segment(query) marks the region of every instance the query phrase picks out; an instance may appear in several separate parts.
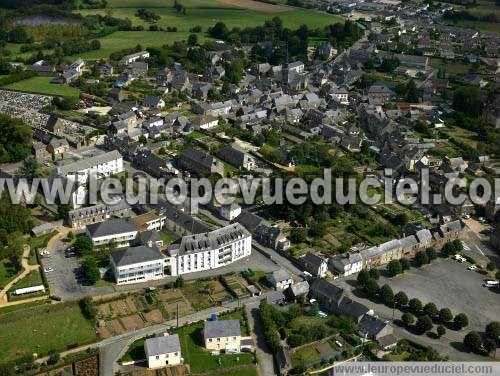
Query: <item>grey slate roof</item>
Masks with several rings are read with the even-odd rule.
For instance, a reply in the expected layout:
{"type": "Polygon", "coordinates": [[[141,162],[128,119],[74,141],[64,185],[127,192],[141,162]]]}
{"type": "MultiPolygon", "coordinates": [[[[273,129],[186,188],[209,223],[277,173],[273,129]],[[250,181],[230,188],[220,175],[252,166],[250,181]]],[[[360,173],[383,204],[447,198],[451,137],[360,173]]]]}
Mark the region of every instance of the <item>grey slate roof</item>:
{"type": "Polygon", "coordinates": [[[238,223],[235,223],[209,232],[198,234],[184,236],[180,241],[172,244],[168,247],[169,254],[183,254],[199,252],[210,249],[215,249],[219,248],[223,245],[228,244],[240,239],[250,236],[249,232],[242,226],[238,223]]]}
{"type": "Polygon", "coordinates": [[[71,173],[84,170],[97,165],[106,163],[123,157],[121,155],[118,151],[114,150],[113,151],[100,155],[88,158],[82,159],[74,163],[60,167],[59,169],[59,173],[61,176],[65,176],[71,173]]]}
{"type": "Polygon", "coordinates": [[[372,337],[376,336],[379,332],[383,330],[387,324],[381,320],[376,317],[366,314],[362,318],[358,325],[359,330],[363,333],[367,333],[368,337],[372,337]]]}
{"type": "Polygon", "coordinates": [[[234,319],[232,320],[226,320],[206,321],[205,324],[203,333],[205,339],[210,338],[224,337],[228,337],[241,336],[240,325],[239,320],[234,319]]]}
{"type": "Polygon", "coordinates": [[[181,350],[179,338],[178,334],[172,334],[172,335],[150,338],[146,339],[144,346],[145,352],[147,357],[152,356],[160,355],[169,353],[180,352],[181,350]]]}
{"type": "Polygon", "coordinates": [[[283,269],[279,269],[274,271],[267,274],[267,279],[274,285],[280,282],[285,281],[292,278],[290,274],[283,269]]]}
{"type": "Polygon", "coordinates": [[[137,246],[135,247],[131,247],[124,250],[116,251],[111,253],[110,256],[113,260],[114,264],[119,267],[136,264],[139,263],[164,259],[165,257],[162,253],[155,248],[151,248],[146,246],[137,246]]]}
{"type": "Polygon", "coordinates": [[[99,223],[96,223],[87,225],[87,229],[92,237],[99,237],[117,234],[135,231],[137,231],[136,227],[133,223],[126,220],[119,218],[121,219],[114,219],[99,223]]]}

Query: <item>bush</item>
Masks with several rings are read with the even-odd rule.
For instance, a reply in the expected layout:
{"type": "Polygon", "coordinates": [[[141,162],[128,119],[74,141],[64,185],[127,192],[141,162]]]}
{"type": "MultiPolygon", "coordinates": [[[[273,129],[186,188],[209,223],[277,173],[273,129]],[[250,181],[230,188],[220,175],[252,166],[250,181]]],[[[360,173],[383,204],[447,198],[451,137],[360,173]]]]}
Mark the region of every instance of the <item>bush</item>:
{"type": "Polygon", "coordinates": [[[81,299],[79,303],[80,308],[83,315],[88,319],[94,319],[97,313],[97,309],[95,307],[93,303],[92,298],[88,297],[84,297],[86,298],[81,299]]]}
{"type": "Polygon", "coordinates": [[[95,259],[91,257],[87,257],[83,260],[82,264],[82,268],[84,272],[86,279],[90,282],[88,283],[95,284],[100,278],[100,273],[99,268],[95,259]]]}
{"type": "Polygon", "coordinates": [[[392,305],[394,302],[394,294],[392,288],[387,284],[385,284],[381,287],[380,292],[380,298],[388,305],[392,305]]]}
{"type": "Polygon", "coordinates": [[[370,275],[368,271],[365,269],[364,269],[360,271],[357,277],[357,282],[360,288],[364,287],[368,282],[369,278],[370,280],[370,275]]]}
{"type": "Polygon", "coordinates": [[[490,323],[486,326],[485,331],[486,337],[497,341],[500,336],[500,322],[496,321],[490,323]]]}
{"type": "Polygon", "coordinates": [[[439,325],[437,328],[437,334],[439,338],[443,336],[446,332],[446,328],[442,325],[439,325]]]}
{"type": "Polygon", "coordinates": [[[495,270],[496,267],[494,262],[489,262],[486,267],[488,271],[492,271],[495,270]]]}
{"type": "Polygon", "coordinates": [[[403,257],[403,258],[400,259],[400,262],[403,272],[410,269],[410,261],[408,259],[403,257]]]}
{"type": "Polygon", "coordinates": [[[436,250],[432,247],[430,247],[426,249],[425,252],[430,262],[436,259],[437,258],[437,254],[436,250]]]}

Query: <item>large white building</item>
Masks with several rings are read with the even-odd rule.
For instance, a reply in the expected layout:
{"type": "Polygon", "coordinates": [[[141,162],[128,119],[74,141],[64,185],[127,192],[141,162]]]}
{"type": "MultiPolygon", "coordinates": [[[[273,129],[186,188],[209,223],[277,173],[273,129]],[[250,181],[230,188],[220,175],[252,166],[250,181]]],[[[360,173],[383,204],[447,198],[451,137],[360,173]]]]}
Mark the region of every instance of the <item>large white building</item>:
{"type": "Polygon", "coordinates": [[[110,254],[110,264],[117,284],[138,283],[163,278],[167,259],[157,248],[145,246],[128,247],[126,250],[115,251],[110,254]]]}
{"type": "Polygon", "coordinates": [[[118,218],[119,219],[114,219],[103,222],[91,224],[87,225],[86,230],[87,236],[91,239],[94,246],[100,246],[114,243],[117,248],[130,246],[132,242],[137,238],[138,230],[134,223],[124,219],[118,218]]]}
{"type": "Polygon", "coordinates": [[[145,339],[144,348],[148,364],[148,368],[152,369],[178,365],[182,363],[180,342],[178,334],[174,334],[170,335],[166,334],[166,335],[145,339]]]}
{"type": "Polygon", "coordinates": [[[167,249],[169,257],[170,274],[174,276],[179,275],[213,269],[225,266],[250,255],[252,238],[250,233],[239,223],[235,223],[210,232],[184,236],[181,240],[170,245],[167,249]]]}
{"type": "Polygon", "coordinates": [[[97,178],[105,178],[121,172],[124,170],[123,165],[123,159],[120,153],[116,150],[104,154],[88,158],[82,159],[76,162],[57,168],[57,175],[61,176],[67,179],[84,185],[88,180],[89,176],[93,175],[97,178]]]}

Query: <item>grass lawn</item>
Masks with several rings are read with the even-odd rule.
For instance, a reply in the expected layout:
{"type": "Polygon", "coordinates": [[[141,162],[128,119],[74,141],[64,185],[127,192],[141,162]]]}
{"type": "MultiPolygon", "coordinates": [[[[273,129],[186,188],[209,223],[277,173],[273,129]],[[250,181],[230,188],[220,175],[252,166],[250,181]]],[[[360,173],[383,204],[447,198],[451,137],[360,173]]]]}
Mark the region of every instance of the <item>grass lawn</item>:
{"type": "Polygon", "coordinates": [[[138,340],[134,342],[133,343],[125,354],[121,359],[121,361],[125,362],[130,361],[137,361],[141,360],[146,359],[146,357],[144,349],[144,344],[145,340],[144,338],[138,340]]]}
{"type": "Polygon", "coordinates": [[[208,298],[207,293],[203,290],[204,282],[197,281],[193,282],[185,283],[182,289],[183,294],[187,297],[193,308],[197,311],[205,309],[213,306],[213,302],[208,298]]]}
{"type": "Polygon", "coordinates": [[[297,367],[303,365],[304,363],[305,362],[317,359],[321,356],[320,355],[315,346],[317,344],[311,344],[311,345],[303,347],[296,351],[291,355],[292,365],[293,367],[297,367]]]}
{"type": "Polygon", "coordinates": [[[448,22],[447,24],[451,26],[467,28],[469,28],[480,31],[494,32],[498,32],[499,28],[500,28],[499,23],[492,22],[472,21],[464,20],[460,20],[456,22],[448,22]]]}
{"type": "Polygon", "coordinates": [[[203,323],[199,323],[173,331],[180,335],[180,337],[182,356],[189,365],[192,373],[202,372],[246,364],[251,364],[254,359],[254,355],[245,353],[237,354],[222,354],[218,356],[213,356],[203,348],[204,344],[202,337],[203,323]]]}
{"type": "Polygon", "coordinates": [[[168,245],[168,244],[172,243],[173,239],[170,235],[163,231],[159,231],[159,234],[161,238],[163,241],[164,246],[168,245]]]}
{"type": "Polygon", "coordinates": [[[0,362],[12,360],[20,356],[33,353],[46,354],[51,350],[62,351],[75,346],[93,342],[98,340],[93,324],[83,316],[77,303],[61,303],[57,304],[40,306],[29,309],[8,313],[0,317],[0,362]]]}
{"type": "Polygon", "coordinates": [[[17,289],[29,287],[33,286],[42,285],[43,283],[41,275],[39,270],[32,270],[30,273],[13,285],[10,291],[13,291],[17,289]]]}
{"type": "Polygon", "coordinates": [[[445,133],[457,140],[473,148],[477,148],[478,143],[474,140],[477,138],[477,133],[463,128],[457,127],[451,127],[443,130],[445,133]]]}
{"type": "Polygon", "coordinates": [[[0,315],[6,314],[10,312],[23,310],[26,309],[36,307],[42,305],[48,304],[52,301],[48,300],[38,300],[30,302],[24,303],[8,306],[0,308],[0,315]]]}
{"type": "Polygon", "coordinates": [[[80,93],[78,89],[65,85],[57,84],[53,84],[49,81],[51,81],[52,77],[36,76],[31,78],[13,83],[6,86],[5,88],[18,91],[28,92],[51,95],[71,97],[78,97],[80,93]]]}
{"type": "Polygon", "coordinates": [[[1,260],[0,263],[0,287],[3,287],[9,283],[17,274],[17,273],[12,266],[8,260],[1,260]]]}
{"type": "Polygon", "coordinates": [[[468,73],[469,69],[469,65],[464,63],[454,62],[453,61],[449,62],[443,59],[432,57],[434,58],[430,58],[430,64],[433,68],[445,70],[447,73],[454,74],[464,74],[468,73]]]}
{"type": "Polygon", "coordinates": [[[215,371],[207,373],[205,372],[204,371],[203,376],[258,376],[257,371],[255,366],[253,365],[246,365],[244,366],[239,366],[239,367],[226,370],[222,369],[218,369],[215,371]]]}

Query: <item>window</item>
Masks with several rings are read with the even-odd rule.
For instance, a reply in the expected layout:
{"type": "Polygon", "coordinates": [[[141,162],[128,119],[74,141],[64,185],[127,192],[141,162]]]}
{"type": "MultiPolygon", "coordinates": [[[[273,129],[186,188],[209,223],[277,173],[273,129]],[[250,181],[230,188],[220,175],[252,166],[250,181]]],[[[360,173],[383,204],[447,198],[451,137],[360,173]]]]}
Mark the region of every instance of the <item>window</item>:
{"type": "Polygon", "coordinates": [[[159,356],[157,354],[156,359],[157,360],[159,360],[159,356]]]}

